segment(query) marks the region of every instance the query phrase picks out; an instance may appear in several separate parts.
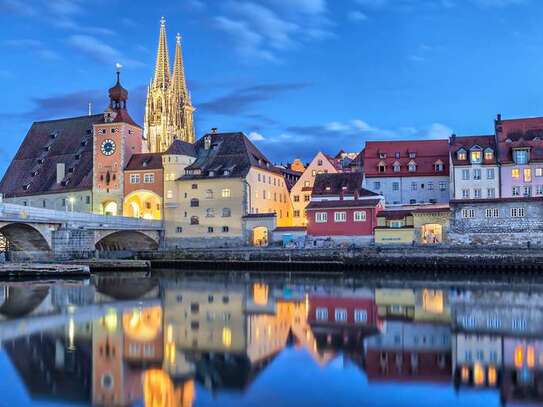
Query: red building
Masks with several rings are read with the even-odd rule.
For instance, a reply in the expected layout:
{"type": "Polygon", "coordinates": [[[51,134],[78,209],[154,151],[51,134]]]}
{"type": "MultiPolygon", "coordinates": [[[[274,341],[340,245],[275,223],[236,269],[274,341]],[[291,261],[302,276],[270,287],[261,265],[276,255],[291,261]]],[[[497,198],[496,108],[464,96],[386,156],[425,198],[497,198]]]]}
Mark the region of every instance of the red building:
{"type": "Polygon", "coordinates": [[[374,229],[377,224],[377,215],[384,207],[381,195],[362,188],[363,173],[341,173],[329,174],[318,174],[315,180],[310,204],[306,208],[308,221],[307,236],[320,237],[348,238],[353,243],[353,237],[371,239],[374,229]]]}

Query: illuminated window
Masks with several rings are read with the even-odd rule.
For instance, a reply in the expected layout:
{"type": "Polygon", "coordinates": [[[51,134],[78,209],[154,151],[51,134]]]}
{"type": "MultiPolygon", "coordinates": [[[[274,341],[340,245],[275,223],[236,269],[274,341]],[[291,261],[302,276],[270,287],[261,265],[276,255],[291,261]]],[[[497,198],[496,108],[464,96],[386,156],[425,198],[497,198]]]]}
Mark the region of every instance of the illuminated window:
{"type": "Polygon", "coordinates": [[[541,168],[536,168],[535,172],[535,176],[539,177],[543,176],[543,168],[539,167],[541,168]]]}
{"type": "Polygon", "coordinates": [[[354,221],[357,222],[362,222],[366,221],[366,212],[364,211],[355,211],[354,214],[354,221]]]}
{"type": "Polygon", "coordinates": [[[231,346],[232,342],[232,332],[230,328],[226,327],[224,327],[222,331],[222,342],[224,346],[229,348],[231,346]]]}
{"type": "Polygon", "coordinates": [[[524,176],[524,181],[527,182],[531,182],[532,180],[532,173],[530,168],[526,168],[523,170],[524,176]]]}
{"type": "Polygon", "coordinates": [[[315,222],[318,223],[326,223],[327,221],[327,213],[325,212],[316,212],[315,215],[315,222]]]}
{"type": "Polygon", "coordinates": [[[482,159],[482,152],[479,150],[475,150],[470,152],[470,159],[471,163],[481,163],[482,159]]]}
{"type": "Polygon", "coordinates": [[[231,190],[229,188],[225,188],[224,190],[223,188],[221,194],[223,198],[230,198],[231,196],[231,190]]]}
{"type": "Polygon", "coordinates": [[[490,149],[486,149],[484,155],[484,159],[487,160],[493,160],[494,156],[494,154],[492,150],[490,149]]]}
{"type": "Polygon", "coordinates": [[[520,177],[520,169],[516,168],[514,168],[511,170],[511,174],[512,178],[517,179],[521,178],[520,177]]]}
{"type": "Polygon", "coordinates": [[[467,158],[467,154],[465,150],[461,149],[457,151],[457,159],[460,160],[466,160],[467,158]]]}
{"type": "Polygon", "coordinates": [[[170,190],[168,190],[166,196],[167,194],[167,198],[169,199],[172,199],[173,197],[173,192],[170,190]]]}

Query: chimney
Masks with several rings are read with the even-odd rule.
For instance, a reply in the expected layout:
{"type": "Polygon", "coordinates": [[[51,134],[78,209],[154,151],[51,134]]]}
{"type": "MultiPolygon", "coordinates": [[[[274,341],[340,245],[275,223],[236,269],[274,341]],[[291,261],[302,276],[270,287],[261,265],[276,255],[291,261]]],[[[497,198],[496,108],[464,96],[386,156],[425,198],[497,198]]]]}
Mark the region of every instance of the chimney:
{"type": "Polygon", "coordinates": [[[456,140],[456,134],[453,133],[450,138],[450,145],[454,144],[456,140]]]}
{"type": "Polygon", "coordinates": [[[502,118],[501,114],[499,113],[498,112],[496,121],[500,122],[502,118]]]}
{"type": "Polygon", "coordinates": [[[63,180],[65,177],[65,163],[57,163],[56,170],[56,175],[57,183],[60,184],[63,180]]]}

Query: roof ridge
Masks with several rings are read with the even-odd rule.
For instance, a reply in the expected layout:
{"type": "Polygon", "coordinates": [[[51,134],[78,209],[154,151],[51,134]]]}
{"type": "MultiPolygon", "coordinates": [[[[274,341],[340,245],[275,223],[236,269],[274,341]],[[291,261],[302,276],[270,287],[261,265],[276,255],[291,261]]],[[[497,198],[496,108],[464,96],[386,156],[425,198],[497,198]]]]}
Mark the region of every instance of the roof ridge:
{"type": "Polygon", "coordinates": [[[87,118],[96,118],[103,117],[103,113],[99,113],[101,114],[86,115],[70,117],[63,118],[57,119],[42,120],[34,121],[33,124],[37,124],[46,123],[56,122],[72,120],[87,118]]]}

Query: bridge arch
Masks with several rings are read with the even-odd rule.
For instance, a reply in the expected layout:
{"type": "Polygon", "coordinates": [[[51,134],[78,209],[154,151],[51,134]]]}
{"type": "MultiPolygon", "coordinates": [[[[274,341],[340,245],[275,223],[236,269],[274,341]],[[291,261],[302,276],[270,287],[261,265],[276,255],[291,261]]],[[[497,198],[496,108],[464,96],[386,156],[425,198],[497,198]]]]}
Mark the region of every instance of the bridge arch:
{"type": "Polygon", "coordinates": [[[126,230],[124,231],[120,231],[108,232],[97,237],[95,245],[95,248],[100,251],[123,251],[156,250],[159,246],[158,232],[151,232],[126,230]]]}
{"type": "Polygon", "coordinates": [[[0,303],[0,315],[5,317],[8,319],[20,318],[29,315],[37,308],[38,308],[48,295],[49,293],[49,287],[43,286],[29,288],[27,287],[4,286],[0,288],[4,290],[3,300],[0,303]]]}
{"type": "Polygon", "coordinates": [[[0,232],[6,239],[9,243],[10,250],[17,251],[36,252],[51,251],[50,236],[50,231],[45,230],[40,230],[35,227],[25,223],[7,223],[0,226],[0,232]]]}

